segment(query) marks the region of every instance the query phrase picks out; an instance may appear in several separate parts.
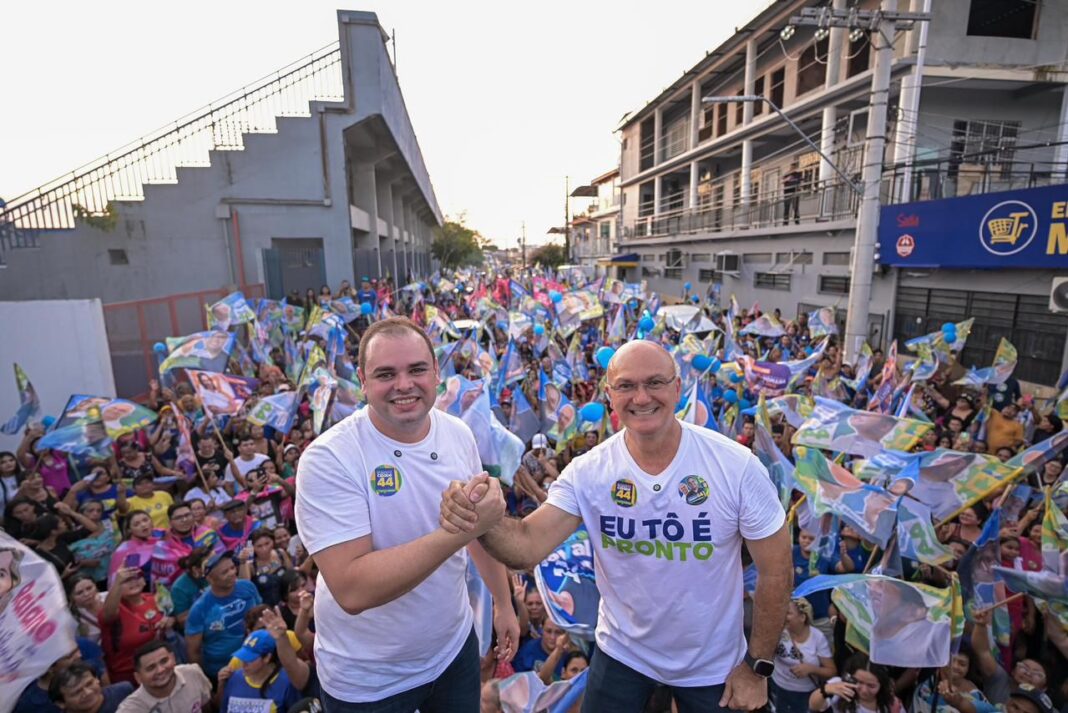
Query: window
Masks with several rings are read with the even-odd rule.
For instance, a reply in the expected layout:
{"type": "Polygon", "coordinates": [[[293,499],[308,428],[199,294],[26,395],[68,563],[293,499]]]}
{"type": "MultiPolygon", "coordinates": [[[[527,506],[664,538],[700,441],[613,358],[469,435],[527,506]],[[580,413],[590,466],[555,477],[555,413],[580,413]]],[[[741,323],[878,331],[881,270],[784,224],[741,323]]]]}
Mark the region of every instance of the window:
{"type": "Polygon", "coordinates": [[[847,77],[852,77],[865,71],[869,68],[870,61],[871,47],[870,36],[865,34],[855,42],[851,41],[849,44],[849,52],[847,56],[847,77]]]}
{"type": "Polygon", "coordinates": [[[754,280],[754,287],[781,290],[789,291],[791,283],[791,274],[755,273],[754,280]]]}
{"type": "Polygon", "coordinates": [[[848,295],[850,287],[850,278],[843,276],[831,276],[825,275],[819,277],[818,292],[825,294],[848,295]]]}
{"type": "Polygon", "coordinates": [[[125,249],[108,249],[109,264],[114,265],[129,265],[128,255],[125,249]]]}
{"type": "Polygon", "coordinates": [[[600,238],[606,239],[610,238],[611,234],[611,223],[608,221],[604,221],[599,224],[599,230],[600,238]]]}
{"type": "Polygon", "coordinates": [[[823,265],[828,266],[841,266],[848,267],[851,261],[849,252],[823,252],[823,265]]]}
{"type": "Polygon", "coordinates": [[[655,164],[655,145],[654,118],[652,117],[642,122],[640,126],[640,157],[639,170],[643,171],[653,167],[655,164]]]}
{"type": "Polygon", "coordinates": [[[796,96],[800,96],[823,86],[826,78],[826,67],[828,48],[828,39],[823,39],[812,44],[803,51],[798,61],[796,96]]]}
{"type": "Polygon", "coordinates": [[[706,263],[711,262],[712,257],[710,253],[695,253],[691,255],[691,261],[695,263],[706,263]]]}
{"type": "MultiPolygon", "coordinates": [[[[753,94],[756,96],[764,96],[765,92],[765,77],[762,75],[755,79],[754,86],[754,90],[753,94]]],[[[765,109],[765,102],[754,102],[754,116],[759,116],[765,109]]]]}
{"type": "Polygon", "coordinates": [[[996,37],[1022,39],[1034,39],[1037,11],[1040,3],[1035,0],[971,0],[968,20],[967,35],[972,36],[996,37]]]}
{"type": "Polygon", "coordinates": [[[699,282],[704,282],[708,283],[713,282],[722,282],[722,273],[709,269],[700,269],[698,272],[698,278],[699,282]]]}
{"type": "Polygon", "coordinates": [[[775,71],[770,74],[770,94],[769,99],[778,107],[782,108],[784,100],[785,70],[785,66],[775,71]]]}
{"type": "Polygon", "coordinates": [[[715,104],[716,114],[716,135],[721,136],[727,133],[728,125],[728,119],[727,104],[715,104]]]}
{"type": "MultiPolygon", "coordinates": [[[[735,126],[737,127],[743,125],[744,115],[744,102],[737,102],[735,105],[735,126]]],[[[737,96],[741,96],[744,95],[744,89],[737,91],[737,96]]]]}
{"type": "Polygon", "coordinates": [[[669,268],[681,268],[683,264],[683,259],[681,250],[675,249],[670,249],[666,255],[666,266],[669,268]]]}
{"type": "Polygon", "coordinates": [[[773,255],[769,251],[764,253],[747,253],[743,255],[743,262],[746,264],[770,264],[773,260],[773,255]]]}
{"type": "Polygon", "coordinates": [[[739,256],[735,254],[718,254],[716,257],[716,267],[717,271],[728,272],[738,272],[740,268],[739,256]]]}
{"type": "Polygon", "coordinates": [[[813,253],[806,251],[795,252],[795,251],[789,252],[780,252],[776,254],[775,263],[783,266],[790,265],[809,265],[813,264],[813,253]]]}
{"type": "Polygon", "coordinates": [[[1021,121],[1011,121],[955,120],[953,130],[953,136],[950,149],[951,160],[964,163],[989,165],[994,164],[1010,164],[1013,159],[1021,121]]]}

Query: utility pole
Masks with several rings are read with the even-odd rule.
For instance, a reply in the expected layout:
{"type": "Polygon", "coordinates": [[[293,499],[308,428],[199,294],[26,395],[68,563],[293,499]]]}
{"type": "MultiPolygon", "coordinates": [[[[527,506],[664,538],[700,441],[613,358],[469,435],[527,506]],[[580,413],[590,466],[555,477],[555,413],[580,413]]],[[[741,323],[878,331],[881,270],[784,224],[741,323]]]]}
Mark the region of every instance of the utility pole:
{"type": "Polygon", "coordinates": [[[565,248],[565,256],[567,264],[571,264],[570,237],[570,228],[569,191],[569,176],[565,176],[565,219],[564,226],[565,248]]]}
{"type": "Polygon", "coordinates": [[[522,232],[520,240],[521,254],[521,265],[525,270],[526,264],[526,255],[525,253],[526,239],[525,220],[522,223],[522,232]]]}
{"type": "Polygon", "coordinates": [[[839,27],[868,30],[871,35],[875,56],[867,123],[862,175],[863,194],[858,213],[852,260],[844,346],[846,360],[853,360],[868,336],[869,310],[880,207],[880,191],[886,135],[886,126],[891,67],[893,60],[893,39],[896,29],[909,29],[917,22],[930,21],[930,13],[896,12],[897,0],[882,0],[880,9],[875,11],[846,10],[828,7],[803,9],[800,16],[791,17],[791,25],[807,25],[827,29],[839,27]]]}

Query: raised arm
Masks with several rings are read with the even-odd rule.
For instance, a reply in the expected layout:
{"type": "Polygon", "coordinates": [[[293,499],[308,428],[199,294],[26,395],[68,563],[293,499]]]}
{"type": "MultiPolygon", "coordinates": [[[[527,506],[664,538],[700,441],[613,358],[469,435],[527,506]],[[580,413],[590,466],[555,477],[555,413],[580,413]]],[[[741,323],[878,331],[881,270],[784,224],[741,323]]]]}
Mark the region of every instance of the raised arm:
{"type": "Polygon", "coordinates": [[[340,607],[349,614],[358,614],[367,609],[383,605],[400,597],[412,590],[457,551],[494,524],[503,516],[504,503],[498,482],[483,475],[471,480],[479,484],[474,492],[484,494],[488,488],[494,494],[484,499],[478,512],[481,528],[469,533],[455,534],[439,529],[410,542],[380,550],[374,550],[371,534],[330,546],[311,555],[340,607]]]}

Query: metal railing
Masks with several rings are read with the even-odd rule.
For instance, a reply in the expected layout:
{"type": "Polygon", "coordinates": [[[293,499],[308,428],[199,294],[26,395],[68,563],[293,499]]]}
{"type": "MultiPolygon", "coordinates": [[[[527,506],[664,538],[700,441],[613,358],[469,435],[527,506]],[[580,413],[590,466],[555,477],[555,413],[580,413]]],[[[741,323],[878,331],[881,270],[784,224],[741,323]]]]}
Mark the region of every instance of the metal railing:
{"type": "Polygon", "coordinates": [[[917,162],[908,170],[902,166],[895,166],[884,172],[884,186],[888,185],[893,190],[884,190],[884,202],[898,203],[933,200],[1039,187],[1065,183],[1066,166],[1041,161],[1029,162],[1007,162],[985,161],[980,156],[966,157],[962,160],[944,159],[917,162]]]}
{"type": "Polygon", "coordinates": [[[851,187],[841,182],[828,181],[807,185],[788,195],[779,190],[777,195],[763,195],[744,205],[739,199],[713,201],[689,208],[664,212],[657,215],[640,217],[623,226],[623,240],[680,234],[727,231],[744,228],[764,228],[793,223],[797,224],[847,219],[855,216],[859,203],[859,196],[851,187]]]}
{"type": "Polygon", "coordinates": [[[275,118],[287,116],[310,116],[308,102],[313,100],[338,101],[345,99],[339,42],[335,42],[211,104],[76,170],[12,200],[0,212],[0,253],[7,249],[35,244],[37,231],[74,228],[77,217],[106,222],[117,218],[113,201],[144,199],[143,184],[176,182],[178,167],[209,165],[209,150],[242,150],[245,133],[276,131],[275,118]]]}

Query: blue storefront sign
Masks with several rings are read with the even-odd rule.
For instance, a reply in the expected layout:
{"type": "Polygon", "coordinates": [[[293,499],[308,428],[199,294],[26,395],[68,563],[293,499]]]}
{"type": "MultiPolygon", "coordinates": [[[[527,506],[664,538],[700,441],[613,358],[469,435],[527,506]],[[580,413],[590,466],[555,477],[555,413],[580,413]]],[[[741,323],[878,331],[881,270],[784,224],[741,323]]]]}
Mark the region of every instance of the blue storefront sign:
{"type": "Polygon", "coordinates": [[[1068,184],[1047,187],[887,206],[881,209],[879,233],[879,263],[900,267],[982,268],[1068,268],[1068,184]]]}

